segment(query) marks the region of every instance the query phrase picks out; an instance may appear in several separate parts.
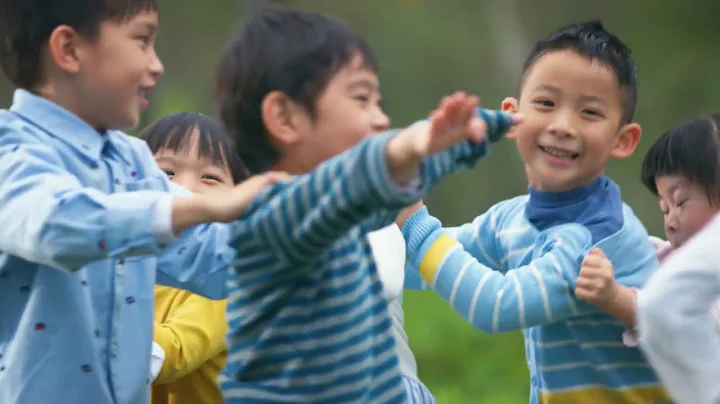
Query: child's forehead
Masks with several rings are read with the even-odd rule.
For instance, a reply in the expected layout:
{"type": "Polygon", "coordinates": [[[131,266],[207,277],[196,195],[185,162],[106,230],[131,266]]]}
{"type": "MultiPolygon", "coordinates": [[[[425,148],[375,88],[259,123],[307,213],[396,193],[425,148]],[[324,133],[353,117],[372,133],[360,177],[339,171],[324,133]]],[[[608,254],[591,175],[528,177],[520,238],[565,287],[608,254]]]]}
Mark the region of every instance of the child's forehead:
{"type": "Polygon", "coordinates": [[[377,71],[365,59],[361,54],[356,53],[347,63],[339,68],[330,81],[342,81],[353,84],[349,82],[364,82],[373,86],[374,87],[379,87],[379,77],[377,71]]]}
{"type": "Polygon", "coordinates": [[[153,155],[158,162],[166,162],[200,168],[211,166],[219,168],[226,172],[230,171],[228,164],[224,159],[220,159],[202,152],[198,144],[193,145],[187,145],[181,148],[175,149],[168,147],[164,147],[156,151],[153,155]]]}
{"type": "Polygon", "coordinates": [[[547,52],[539,56],[524,74],[521,90],[522,94],[540,91],[553,91],[566,94],[592,95],[603,100],[608,103],[621,103],[621,89],[617,75],[611,68],[598,60],[587,57],[571,49],[566,49],[547,52]]]}
{"type": "Polygon", "coordinates": [[[704,192],[699,184],[696,183],[687,178],[684,174],[680,173],[670,174],[657,175],[655,178],[655,183],[659,194],[671,194],[677,191],[684,191],[691,192],[695,191],[700,193],[704,192]]]}
{"type": "Polygon", "coordinates": [[[154,31],[158,29],[159,25],[159,15],[156,10],[147,8],[139,10],[132,14],[118,20],[112,20],[104,21],[102,25],[108,25],[120,28],[138,29],[145,28],[154,31]]]}

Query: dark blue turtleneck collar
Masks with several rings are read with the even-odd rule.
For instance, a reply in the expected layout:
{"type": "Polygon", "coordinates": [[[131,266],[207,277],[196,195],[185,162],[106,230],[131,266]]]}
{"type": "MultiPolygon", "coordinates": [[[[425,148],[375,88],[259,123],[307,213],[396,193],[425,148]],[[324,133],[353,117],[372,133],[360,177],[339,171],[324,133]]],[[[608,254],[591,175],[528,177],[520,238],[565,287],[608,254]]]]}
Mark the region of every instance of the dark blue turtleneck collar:
{"type": "Polygon", "coordinates": [[[560,224],[575,223],[583,225],[592,233],[593,244],[619,231],[623,225],[623,207],[619,187],[613,181],[606,177],[600,177],[589,185],[567,191],[555,193],[542,192],[529,187],[529,200],[526,206],[526,217],[537,229],[541,231],[560,224]]]}

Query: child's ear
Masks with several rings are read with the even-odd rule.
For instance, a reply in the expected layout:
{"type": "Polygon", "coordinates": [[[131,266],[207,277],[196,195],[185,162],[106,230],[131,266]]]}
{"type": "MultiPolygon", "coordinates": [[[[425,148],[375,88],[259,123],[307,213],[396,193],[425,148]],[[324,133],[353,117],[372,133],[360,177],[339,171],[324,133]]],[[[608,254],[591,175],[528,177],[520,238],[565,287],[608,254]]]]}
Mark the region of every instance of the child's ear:
{"type": "Polygon", "coordinates": [[[297,143],[301,137],[301,116],[304,111],[284,93],[277,91],[273,91],[265,96],[261,104],[261,114],[263,123],[267,132],[273,143],[281,148],[289,147],[297,143]]]}
{"type": "Polygon", "coordinates": [[[88,41],[83,39],[74,29],[66,25],[61,25],[54,29],[49,36],[47,44],[48,44],[47,50],[52,61],[63,71],[74,75],[80,71],[82,58],[84,54],[84,50],[83,45],[88,44],[88,41]]]}
{"type": "Polygon", "coordinates": [[[636,148],[642,135],[642,129],[640,125],[636,123],[630,123],[625,125],[620,129],[618,138],[614,148],[611,153],[611,157],[618,159],[623,159],[632,155],[636,148]]]}
{"type": "MultiPolygon", "coordinates": [[[[518,99],[513,97],[506,97],[503,101],[501,105],[501,110],[505,112],[516,113],[518,112],[518,99]]],[[[507,138],[515,138],[516,134],[516,126],[512,126],[507,132],[505,136],[507,138]]]]}

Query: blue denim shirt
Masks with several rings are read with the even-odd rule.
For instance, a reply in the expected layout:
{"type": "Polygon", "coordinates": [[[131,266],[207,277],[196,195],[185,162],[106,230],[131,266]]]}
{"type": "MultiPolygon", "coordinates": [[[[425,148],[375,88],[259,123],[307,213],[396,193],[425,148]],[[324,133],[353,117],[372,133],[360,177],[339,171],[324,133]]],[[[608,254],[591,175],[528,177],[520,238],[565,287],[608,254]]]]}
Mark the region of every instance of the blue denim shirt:
{"type": "Polygon", "coordinates": [[[201,225],[183,232],[177,240],[165,246],[163,230],[157,226],[165,220],[169,226],[171,183],[157,167],[145,143],[115,130],[100,134],[76,116],[47,100],[19,89],[9,111],[0,110],[0,403],[37,403],[140,404],[149,402],[149,367],[153,328],[153,288],[156,282],[185,289],[216,299],[224,298],[228,268],[234,259],[234,251],[228,247],[228,228],[223,225],[201,225]]]}

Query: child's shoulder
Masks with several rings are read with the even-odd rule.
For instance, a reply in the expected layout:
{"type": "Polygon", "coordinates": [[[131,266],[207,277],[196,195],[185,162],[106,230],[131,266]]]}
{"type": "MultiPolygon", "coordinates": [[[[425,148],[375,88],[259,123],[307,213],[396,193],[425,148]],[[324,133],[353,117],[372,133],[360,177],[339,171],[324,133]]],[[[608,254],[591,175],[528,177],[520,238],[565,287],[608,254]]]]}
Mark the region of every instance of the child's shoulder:
{"type": "Polygon", "coordinates": [[[0,112],[0,139],[3,143],[12,142],[34,143],[41,142],[46,142],[48,135],[44,132],[31,124],[16,114],[3,108],[0,112]]]}
{"type": "Polygon", "coordinates": [[[489,218],[496,227],[500,228],[508,226],[516,226],[527,222],[523,213],[528,201],[528,195],[522,195],[501,201],[491,206],[487,211],[489,218]]]}
{"type": "Polygon", "coordinates": [[[612,263],[618,279],[623,279],[623,283],[632,286],[641,286],[648,276],[657,268],[658,264],[654,247],[645,228],[630,206],[623,204],[623,226],[619,231],[597,242],[596,247],[601,248],[612,263]]]}
{"type": "Polygon", "coordinates": [[[121,131],[114,130],[106,132],[109,140],[115,147],[124,148],[127,152],[141,156],[144,158],[151,157],[152,155],[147,143],[143,140],[134,136],[129,135],[121,131]]]}

